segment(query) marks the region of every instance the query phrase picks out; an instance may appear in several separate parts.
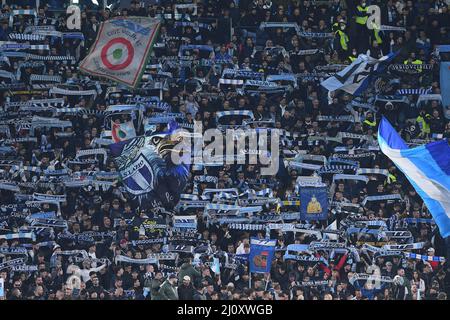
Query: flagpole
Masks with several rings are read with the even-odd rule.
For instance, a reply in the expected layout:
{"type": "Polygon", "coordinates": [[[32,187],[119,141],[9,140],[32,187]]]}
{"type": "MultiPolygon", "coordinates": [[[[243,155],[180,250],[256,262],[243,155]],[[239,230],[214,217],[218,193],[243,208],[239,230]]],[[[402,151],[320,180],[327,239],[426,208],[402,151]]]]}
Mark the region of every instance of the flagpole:
{"type": "Polygon", "coordinates": [[[271,276],[270,271],[268,277],[268,278],[266,282],[265,289],[266,292],[268,287],[268,286],[271,276]]]}
{"type": "Polygon", "coordinates": [[[252,274],[253,273],[249,272],[249,289],[251,289],[251,280],[252,274]]]}

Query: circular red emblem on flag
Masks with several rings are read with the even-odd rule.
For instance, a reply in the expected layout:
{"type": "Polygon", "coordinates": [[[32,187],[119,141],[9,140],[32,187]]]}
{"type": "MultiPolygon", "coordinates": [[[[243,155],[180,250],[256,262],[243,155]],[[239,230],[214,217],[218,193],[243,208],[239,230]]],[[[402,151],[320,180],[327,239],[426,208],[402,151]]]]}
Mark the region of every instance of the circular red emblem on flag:
{"type": "Polygon", "coordinates": [[[101,54],[101,59],[103,63],[108,69],[113,70],[120,70],[125,68],[130,65],[133,59],[134,55],[134,50],[133,46],[130,41],[122,37],[113,39],[106,44],[102,49],[101,54]]]}

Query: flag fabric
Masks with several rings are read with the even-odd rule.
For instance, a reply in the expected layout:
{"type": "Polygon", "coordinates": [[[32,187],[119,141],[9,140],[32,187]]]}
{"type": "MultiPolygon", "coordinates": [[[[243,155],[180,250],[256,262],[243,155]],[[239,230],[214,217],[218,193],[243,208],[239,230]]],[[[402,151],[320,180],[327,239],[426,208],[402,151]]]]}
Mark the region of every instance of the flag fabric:
{"type": "Polygon", "coordinates": [[[215,258],[214,256],[213,261],[211,267],[211,271],[212,271],[216,274],[220,274],[220,262],[219,258],[215,258]]]}
{"type": "Polygon", "coordinates": [[[396,56],[396,53],[392,53],[379,59],[376,59],[361,53],[355,61],[347,67],[335,75],[321,82],[321,85],[331,92],[339,89],[347,92],[353,95],[357,96],[364,92],[371,80],[373,75],[383,71],[386,64],[396,56]]]}
{"type": "Polygon", "coordinates": [[[440,63],[440,80],[441,90],[442,102],[444,109],[444,111],[446,115],[447,119],[449,119],[449,113],[445,111],[446,110],[450,110],[450,62],[446,62],[442,61],[440,63]]]}
{"type": "MultiPolygon", "coordinates": [[[[324,236],[324,238],[335,241],[337,241],[339,240],[339,236],[337,234],[325,233],[324,236]]],[[[337,224],[337,220],[335,220],[325,229],[328,231],[338,231],[337,224]]]]}
{"type": "Polygon", "coordinates": [[[255,238],[251,238],[250,243],[249,265],[251,273],[265,273],[270,272],[271,266],[272,261],[275,253],[276,240],[268,240],[255,238]]]}
{"type": "Polygon", "coordinates": [[[378,133],[378,139],[380,147],[383,153],[391,159],[399,169],[403,172],[417,192],[421,196],[439,228],[441,234],[444,238],[450,236],[450,149],[447,140],[441,140],[417,147],[409,149],[403,140],[387,120],[383,117],[381,121],[378,133]]]}
{"type": "Polygon", "coordinates": [[[5,293],[4,286],[4,279],[2,278],[0,278],[0,297],[4,297],[5,293]]]}
{"type": "Polygon", "coordinates": [[[158,157],[154,149],[146,145],[146,137],[141,136],[129,140],[116,143],[109,145],[112,156],[115,157],[115,161],[118,166],[119,171],[122,181],[128,192],[135,196],[143,195],[150,192],[155,188],[158,176],[158,167],[164,165],[157,162],[163,162],[163,160],[158,157]]]}
{"type": "Polygon", "coordinates": [[[300,187],[300,220],[326,220],[328,213],[328,198],[327,187],[300,187]]]}
{"type": "Polygon", "coordinates": [[[112,139],[115,143],[131,139],[132,138],[136,137],[136,133],[133,122],[129,121],[124,123],[114,123],[112,120],[111,127],[111,133],[112,139]]]}
{"type": "Polygon", "coordinates": [[[158,19],[146,17],[118,17],[102,23],[99,30],[96,40],[89,53],[80,65],[80,70],[93,75],[107,78],[124,84],[132,88],[136,87],[142,77],[150,53],[157,35],[159,29],[160,23],[158,19]]]}

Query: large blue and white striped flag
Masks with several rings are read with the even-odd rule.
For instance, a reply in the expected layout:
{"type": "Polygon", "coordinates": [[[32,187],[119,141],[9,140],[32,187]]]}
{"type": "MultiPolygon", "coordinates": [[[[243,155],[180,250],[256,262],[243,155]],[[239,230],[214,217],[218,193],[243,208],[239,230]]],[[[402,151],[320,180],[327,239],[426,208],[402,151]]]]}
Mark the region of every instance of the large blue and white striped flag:
{"type": "Polygon", "coordinates": [[[374,74],[382,72],[387,64],[398,54],[396,53],[392,53],[379,59],[376,59],[361,53],[355,61],[347,67],[333,76],[321,82],[321,85],[331,92],[339,89],[347,92],[355,96],[359,95],[365,91],[371,81],[374,74]]]}
{"type": "Polygon", "coordinates": [[[405,175],[424,201],[437,224],[441,234],[444,238],[450,236],[450,147],[447,140],[441,140],[410,149],[387,120],[383,117],[380,124],[378,132],[378,139],[380,147],[383,153],[391,159],[395,164],[405,175]]]}

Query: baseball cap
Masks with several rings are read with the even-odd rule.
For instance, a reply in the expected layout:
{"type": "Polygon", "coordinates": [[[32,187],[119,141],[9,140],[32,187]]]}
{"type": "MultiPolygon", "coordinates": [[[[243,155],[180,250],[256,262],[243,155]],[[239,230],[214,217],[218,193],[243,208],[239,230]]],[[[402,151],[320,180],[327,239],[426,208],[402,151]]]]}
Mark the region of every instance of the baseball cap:
{"type": "Polygon", "coordinates": [[[183,278],[183,280],[188,281],[192,280],[191,279],[188,275],[185,275],[183,278]]]}
{"type": "Polygon", "coordinates": [[[169,279],[173,279],[178,277],[174,274],[171,274],[169,277],[169,279]]]}

